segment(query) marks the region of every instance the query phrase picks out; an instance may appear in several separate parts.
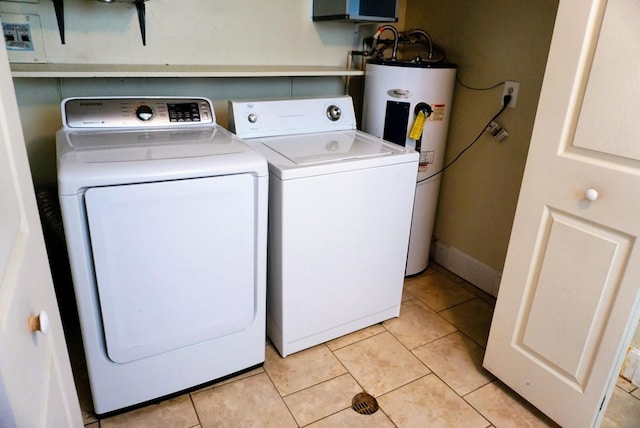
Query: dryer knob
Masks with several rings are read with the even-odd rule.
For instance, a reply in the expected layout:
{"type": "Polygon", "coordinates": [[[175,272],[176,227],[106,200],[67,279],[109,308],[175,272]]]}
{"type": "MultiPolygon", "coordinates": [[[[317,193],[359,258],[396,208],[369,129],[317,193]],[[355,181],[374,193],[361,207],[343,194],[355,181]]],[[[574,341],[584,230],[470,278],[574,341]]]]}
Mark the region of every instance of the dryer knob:
{"type": "Polygon", "coordinates": [[[150,107],[146,105],[142,105],[138,107],[137,108],[135,112],[137,118],[143,121],[147,121],[153,118],[154,114],[153,109],[150,107]]]}
{"type": "Polygon", "coordinates": [[[258,118],[257,119],[257,115],[254,113],[252,113],[248,115],[248,121],[253,124],[254,123],[256,123],[258,118]]]}

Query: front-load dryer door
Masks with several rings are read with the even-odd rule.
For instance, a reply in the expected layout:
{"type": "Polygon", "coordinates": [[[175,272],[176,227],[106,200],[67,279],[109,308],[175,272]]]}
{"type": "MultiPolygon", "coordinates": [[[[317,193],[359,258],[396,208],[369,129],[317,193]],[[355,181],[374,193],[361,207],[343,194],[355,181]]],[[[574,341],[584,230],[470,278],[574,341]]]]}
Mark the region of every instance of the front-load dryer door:
{"type": "Polygon", "coordinates": [[[256,247],[256,178],[249,174],[227,176],[96,188],[86,190],[85,199],[103,325],[108,356],[113,362],[124,363],[209,340],[244,329],[253,321],[256,309],[255,251],[256,247]]]}

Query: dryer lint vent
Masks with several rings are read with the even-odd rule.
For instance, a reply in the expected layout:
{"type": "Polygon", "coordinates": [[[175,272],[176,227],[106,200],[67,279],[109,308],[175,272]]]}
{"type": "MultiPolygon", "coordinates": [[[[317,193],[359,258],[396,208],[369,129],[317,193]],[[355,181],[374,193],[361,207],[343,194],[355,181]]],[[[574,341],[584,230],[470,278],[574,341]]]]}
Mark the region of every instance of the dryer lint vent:
{"type": "Polygon", "coordinates": [[[376,412],[379,408],[377,401],[374,397],[364,391],[354,396],[352,400],[352,409],[358,413],[364,415],[370,415],[376,412]]]}

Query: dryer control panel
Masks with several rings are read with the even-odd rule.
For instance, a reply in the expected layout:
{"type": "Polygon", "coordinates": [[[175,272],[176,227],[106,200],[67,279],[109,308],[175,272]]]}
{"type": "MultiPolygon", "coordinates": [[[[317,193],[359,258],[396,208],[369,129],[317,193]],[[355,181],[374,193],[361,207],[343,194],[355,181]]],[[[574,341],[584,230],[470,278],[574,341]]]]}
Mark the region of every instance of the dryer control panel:
{"type": "Polygon", "coordinates": [[[173,127],[215,124],[215,115],[213,111],[211,101],[205,98],[154,97],[144,98],[117,97],[103,98],[82,98],[67,98],[62,102],[63,124],[65,128],[122,128],[173,127]]]}

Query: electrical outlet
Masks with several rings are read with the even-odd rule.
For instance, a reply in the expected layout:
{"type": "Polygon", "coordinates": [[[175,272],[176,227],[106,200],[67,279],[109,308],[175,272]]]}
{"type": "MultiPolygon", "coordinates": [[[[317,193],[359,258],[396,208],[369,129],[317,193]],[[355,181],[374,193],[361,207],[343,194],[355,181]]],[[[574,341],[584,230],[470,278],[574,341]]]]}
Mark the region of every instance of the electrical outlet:
{"type": "Polygon", "coordinates": [[[485,131],[492,135],[498,142],[503,142],[509,135],[508,131],[496,122],[492,121],[487,127],[485,131]]]}
{"type": "Polygon", "coordinates": [[[508,107],[515,108],[517,100],[519,91],[520,83],[516,81],[505,81],[501,101],[501,106],[503,101],[503,100],[506,95],[511,95],[511,99],[508,107]]]}

